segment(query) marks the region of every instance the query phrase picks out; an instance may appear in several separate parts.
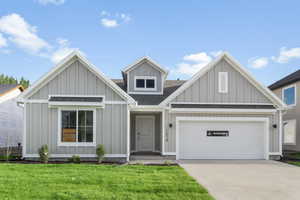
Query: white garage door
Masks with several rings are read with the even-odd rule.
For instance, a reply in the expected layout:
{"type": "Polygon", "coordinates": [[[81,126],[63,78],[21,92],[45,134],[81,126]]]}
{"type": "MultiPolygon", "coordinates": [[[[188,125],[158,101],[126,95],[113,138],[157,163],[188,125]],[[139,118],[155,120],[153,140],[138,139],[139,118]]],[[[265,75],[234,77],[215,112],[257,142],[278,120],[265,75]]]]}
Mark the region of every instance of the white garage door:
{"type": "Polygon", "coordinates": [[[265,142],[266,136],[265,131],[265,122],[259,121],[245,122],[247,121],[179,121],[179,130],[178,153],[179,159],[265,159],[265,142]]]}

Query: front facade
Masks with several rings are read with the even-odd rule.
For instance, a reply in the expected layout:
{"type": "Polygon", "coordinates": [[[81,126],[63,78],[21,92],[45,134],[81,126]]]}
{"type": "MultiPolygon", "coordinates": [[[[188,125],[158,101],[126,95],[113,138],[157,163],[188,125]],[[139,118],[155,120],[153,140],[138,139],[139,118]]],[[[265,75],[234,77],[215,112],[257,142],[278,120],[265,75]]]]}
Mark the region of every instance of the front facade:
{"type": "Polygon", "coordinates": [[[187,81],[173,80],[166,80],[168,72],[148,57],[142,58],[122,71],[123,79],[111,80],[107,78],[90,63],[78,52],[74,52],[25,92],[20,100],[24,103],[25,114],[23,156],[27,158],[37,157],[38,148],[44,144],[48,144],[51,156],[55,158],[63,158],[78,154],[82,157],[95,157],[96,144],[104,144],[107,158],[130,160],[130,156],[136,154],[159,154],[163,156],[172,156],[177,159],[264,159],[275,158],[281,155],[281,121],[282,111],[285,107],[284,103],[269,90],[260,84],[252,77],[226,52],[200,71],[187,81]]]}
{"type": "Polygon", "coordinates": [[[298,96],[300,93],[300,70],[299,70],[287,76],[276,82],[269,87],[273,92],[287,104],[288,108],[283,116],[283,149],[293,151],[300,151],[300,99],[298,96]]]}

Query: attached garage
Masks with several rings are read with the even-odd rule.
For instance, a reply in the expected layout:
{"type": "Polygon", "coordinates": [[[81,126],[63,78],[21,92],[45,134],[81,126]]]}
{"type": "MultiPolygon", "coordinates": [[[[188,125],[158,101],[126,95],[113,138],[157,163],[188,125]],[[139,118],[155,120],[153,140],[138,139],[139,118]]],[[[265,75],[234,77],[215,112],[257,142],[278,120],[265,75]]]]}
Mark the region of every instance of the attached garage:
{"type": "Polygon", "coordinates": [[[268,159],[268,139],[269,125],[268,118],[237,117],[190,117],[177,117],[176,120],[176,155],[177,159],[268,159]]]}

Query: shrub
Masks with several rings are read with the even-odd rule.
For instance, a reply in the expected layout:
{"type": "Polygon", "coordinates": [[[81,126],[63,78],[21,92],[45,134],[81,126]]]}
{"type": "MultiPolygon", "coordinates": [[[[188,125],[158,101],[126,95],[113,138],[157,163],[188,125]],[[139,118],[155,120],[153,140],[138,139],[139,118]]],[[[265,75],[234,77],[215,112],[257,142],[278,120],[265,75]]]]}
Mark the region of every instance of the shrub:
{"type": "Polygon", "coordinates": [[[49,157],[49,153],[48,146],[46,145],[42,145],[38,152],[39,152],[39,157],[41,162],[44,163],[48,163],[49,157]]]}
{"type": "Polygon", "coordinates": [[[103,160],[105,153],[104,145],[100,144],[102,145],[99,145],[97,146],[96,151],[98,163],[101,163],[103,160]]]}
{"type": "Polygon", "coordinates": [[[73,155],[69,160],[70,162],[75,163],[80,163],[80,156],[77,155],[73,155]]]}

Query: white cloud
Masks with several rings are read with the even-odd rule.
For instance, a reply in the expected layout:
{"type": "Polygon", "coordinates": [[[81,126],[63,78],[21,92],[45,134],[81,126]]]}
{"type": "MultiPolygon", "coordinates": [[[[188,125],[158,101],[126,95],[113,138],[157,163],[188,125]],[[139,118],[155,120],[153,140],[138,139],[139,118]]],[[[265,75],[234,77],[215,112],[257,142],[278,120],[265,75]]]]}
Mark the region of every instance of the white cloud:
{"type": "Polygon", "coordinates": [[[128,22],[132,19],[131,18],[128,14],[121,13],[120,16],[121,20],[122,18],[124,22],[128,22]]]}
{"type": "Polygon", "coordinates": [[[7,41],[6,40],[0,32],[0,48],[3,47],[7,46],[7,41]]]}
{"type": "Polygon", "coordinates": [[[0,20],[0,31],[8,36],[8,39],[19,47],[28,51],[31,53],[38,53],[42,50],[50,48],[50,46],[47,42],[40,38],[37,34],[37,28],[27,23],[20,15],[14,13],[9,15],[1,17],[0,20]]]}
{"type": "Polygon", "coordinates": [[[180,74],[188,75],[190,76],[194,74],[200,70],[202,68],[212,61],[212,57],[207,54],[209,53],[204,52],[201,52],[197,53],[184,56],[183,58],[184,62],[179,63],[177,66],[177,67],[173,72],[180,74]]]}
{"type": "Polygon", "coordinates": [[[65,0],[37,0],[37,2],[43,5],[52,4],[57,5],[61,5],[65,3],[65,0]]]}
{"type": "Polygon", "coordinates": [[[113,28],[117,27],[122,24],[125,23],[129,23],[127,22],[131,21],[131,18],[129,14],[121,13],[117,13],[113,14],[107,11],[103,10],[100,14],[102,16],[101,21],[101,25],[108,28],[113,28]]]}
{"type": "Polygon", "coordinates": [[[207,63],[211,61],[212,59],[211,57],[206,54],[208,53],[202,52],[199,53],[187,55],[183,57],[183,60],[188,61],[190,61],[198,63],[207,63]]]}
{"type": "Polygon", "coordinates": [[[287,49],[286,47],[282,47],[280,50],[280,53],[278,57],[272,57],[272,58],[275,62],[282,63],[286,63],[290,61],[292,59],[300,58],[300,48],[298,47],[299,48],[295,48],[287,49]]]}
{"type": "Polygon", "coordinates": [[[257,69],[263,68],[263,67],[267,66],[269,62],[269,58],[265,57],[261,57],[259,58],[252,58],[248,60],[248,62],[250,66],[251,67],[257,69]]]}
{"type": "Polygon", "coordinates": [[[60,61],[72,52],[72,51],[77,50],[78,50],[77,48],[73,48],[69,47],[70,45],[69,41],[66,39],[63,38],[59,38],[58,37],[57,42],[59,45],[59,46],[52,54],[50,58],[53,63],[58,63],[60,61]]]}
{"type": "Polygon", "coordinates": [[[210,52],[211,55],[215,57],[217,57],[223,53],[223,51],[221,50],[217,51],[214,51],[210,52]]]}
{"type": "Polygon", "coordinates": [[[117,27],[119,25],[117,21],[113,19],[102,18],[101,20],[101,24],[105,27],[112,28],[117,27]]]}

